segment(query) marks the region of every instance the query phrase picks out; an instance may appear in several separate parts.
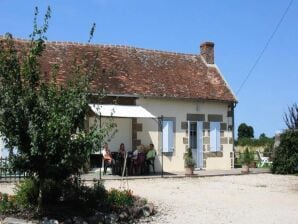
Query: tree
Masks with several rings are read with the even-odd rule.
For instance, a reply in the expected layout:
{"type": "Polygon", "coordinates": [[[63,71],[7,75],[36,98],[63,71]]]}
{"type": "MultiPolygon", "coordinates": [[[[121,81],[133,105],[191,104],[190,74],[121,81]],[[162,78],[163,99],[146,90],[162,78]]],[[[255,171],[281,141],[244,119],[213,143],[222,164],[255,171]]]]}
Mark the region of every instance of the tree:
{"type": "Polygon", "coordinates": [[[280,139],[280,144],[275,150],[273,161],[272,170],[273,173],[287,174],[291,174],[297,172],[298,172],[298,130],[297,132],[298,126],[298,107],[296,103],[293,106],[288,108],[288,114],[284,113],[284,119],[285,123],[288,128],[285,132],[281,134],[280,139]]]}
{"type": "Polygon", "coordinates": [[[263,134],[260,134],[259,139],[264,139],[268,138],[265,133],[261,133],[263,134]]]}
{"type": "Polygon", "coordinates": [[[288,107],[288,113],[289,114],[285,113],[284,118],[284,120],[288,129],[298,129],[298,106],[295,102],[292,107],[288,107]]]}
{"type": "Polygon", "coordinates": [[[245,123],[241,123],[238,128],[238,139],[245,138],[253,138],[254,136],[254,130],[252,126],[249,126],[245,123]]]}
{"type": "Polygon", "coordinates": [[[281,135],[281,139],[280,144],[275,150],[274,156],[273,158],[272,171],[273,173],[286,174],[290,174],[297,173],[298,171],[298,131],[290,130],[289,130],[282,134],[281,135]]]}
{"type": "MultiPolygon", "coordinates": [[[[44,184],[47,179],[56,182],[62,182],[74,175],[78,175],[83,165],[89,158],[90,153],[94,150],[94,146],[99,144],[113,127],[113,123],[108,123],[107,127],[99,129],[96,125],[92,127],[88,131],[84,129],[84,122],[88,106],[88,99],[90,91],[89,84],[94,74],[98,74],[99,69],[96,65],[96,60],[87,63],[84,59],[76,62],[69,77],[74,77],[63,85],[59,85],[56,81],[57,66],[51,71],[51,81],[46,82],[40,69],[40,59],[46,47],[45,34],[48,28],[48,22],[50,18],[50,7],[45,15],[44,24],[40,28],[37,24],[38,8],[35,9],[34,30],[30,36],[31,40],[21,56],[15,45],[12,35],[6,35],[5,39],[0,41],[0,132],[4,137],[6,144],[11,150],[16,146],[18,153],[11,158],[13,168],[27,173],[36,180],[39,189],[38,208],[42,208],[42,203],[44,184]]],[[[93,37],[94,25],[89,36],[93,37]]]]}

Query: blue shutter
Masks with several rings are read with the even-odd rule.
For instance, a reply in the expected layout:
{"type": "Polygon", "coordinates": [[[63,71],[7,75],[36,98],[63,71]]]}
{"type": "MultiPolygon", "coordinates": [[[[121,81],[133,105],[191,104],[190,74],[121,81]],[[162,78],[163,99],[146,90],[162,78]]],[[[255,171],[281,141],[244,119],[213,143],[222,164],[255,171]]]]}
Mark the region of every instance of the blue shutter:
{"type": "Polygon", "coordinates": [[[220,151],[220,123],[218,122],[216,122],[216,151],[220,151]]]}
{"type": "Polygon", "coordinates": [[[219,151],[220,151],[220,122],[210,122],[210,151],[214,152],[219,151]]]}
{"type": "Polygon", "coordinates": [[[169,151],[169,152],[173,152],[174,148],[174,134],[173,123],[175,122],[171,121],[168,121],[168,129],[169,127],[168,133],[169,139],[168,137],[169,149],[168,147],[169,151]]]}
{"type": "Polygon", "coordinates": [[[173,125],[173,121],[163,121],[163,134],[162,132],[163,138],[163,152],[173,152],[174,146],[174,138],[173,125]]]}

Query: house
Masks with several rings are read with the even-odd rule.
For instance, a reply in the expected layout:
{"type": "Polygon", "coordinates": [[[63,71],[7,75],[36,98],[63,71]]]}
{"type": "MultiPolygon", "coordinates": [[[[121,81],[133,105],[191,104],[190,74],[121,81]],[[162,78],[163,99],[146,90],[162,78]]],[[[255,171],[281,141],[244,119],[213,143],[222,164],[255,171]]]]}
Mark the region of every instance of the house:
{"type": "Polygon", "coordinates": [[[182,171],[184,167],[183,155],[188,146],[192,149],[197,168],[208,169],[231,169],[234,159],[233,146],[234,108],[237,101],[235,97],[214,61],[214,42],[205,42],[200,45],[200,54],[188,54],[151,50],[125,46],[95,45],[64,42],[48,42],[42,60],[41,67],[46,71],[50,71],[52,65],[58,63],[60,68],[57,80],[63,82],[69,78],[67,67],[71,64],[74,57],[84,54],[90,56],[94,55],[99,52],[99,63],[104,75],[98,76],[95,81],[91,83],[94,90],[105,88],[107,96],[102,102],[90,102],[90,106],[93,112],[88,115],[86,122],[86,128],[94,123],[94,117],[100,115],[103,122],[110,116],[113,109],[117,131],[113,133],[113,138],[109,139],[110,149],[117,151],[119,146],[123,142],[128,150],[134,149],[141,144],[147,145],[153,143],[157,151],[157,158],[155,162],[156,169],[160,171],[163,161],[163,170],[168,171],[182,171]]]}

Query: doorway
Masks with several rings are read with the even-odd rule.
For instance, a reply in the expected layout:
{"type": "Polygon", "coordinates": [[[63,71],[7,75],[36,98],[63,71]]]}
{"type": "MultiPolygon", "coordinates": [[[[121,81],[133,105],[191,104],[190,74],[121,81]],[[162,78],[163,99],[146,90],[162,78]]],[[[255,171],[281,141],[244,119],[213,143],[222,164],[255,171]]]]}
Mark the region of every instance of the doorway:
{"type": "Polygon", "coordinates": [[[203,122],[199,121],[188,121],[188,131],[189,147],[191,148],[194,160],[196,161],[196,168],[202,169],[203,167],[203,122]]]}

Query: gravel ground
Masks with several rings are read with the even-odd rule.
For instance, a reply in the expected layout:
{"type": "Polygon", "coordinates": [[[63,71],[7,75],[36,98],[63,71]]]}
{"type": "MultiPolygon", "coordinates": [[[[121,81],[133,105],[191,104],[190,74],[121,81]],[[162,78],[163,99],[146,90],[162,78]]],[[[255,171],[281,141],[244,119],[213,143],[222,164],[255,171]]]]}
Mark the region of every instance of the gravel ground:
{"type": "MultiPolygon", "coordinates": [[[[156,204],[159,208],[159,212],[150,223],[169,223],[173,224],[204,223],[214,224],[227,223],[240,223],[244,224],[249,223],[269,224],[274,223],[298,224],[298,176],[283,176],[268,174],[259,174],[257,175],[229,176],[221,177],[195,178],[169,179],[133,180],[129,180],[128,185],[135,194],[145,197],[156,204]]],[[[118,181],[105,181],[106,188],[119,187],[121,183],[118,181]]]]}
{"type": "MultiPolygon", "coordinates": [[[[240,223],[244,224],[249,223],[269,224],[273,223],[298,224],[298,176],[284,176],[268,174],[259,174],[257,175],[229,176],[200,178],[150,179],[129,180],[126,184],[136,194],[146,198],[154,203],[158,208],[157,216],[140,222],[146,223],[169,223],[173,224],[204,223],[212,224],[231,223],[240,223]]],[[[122,185],[120,181],[115,181],[109,180],[105,182],[106,188],[118,188],[122,185]]],[[[12,186],[7,184],[0,184],[0,191],[5,192],[11,192],[12,186]]]]}

